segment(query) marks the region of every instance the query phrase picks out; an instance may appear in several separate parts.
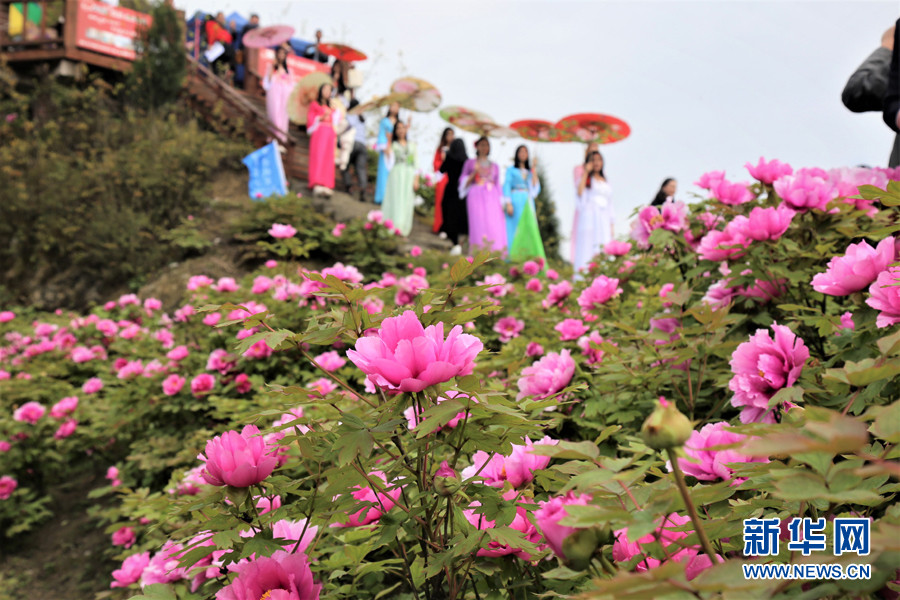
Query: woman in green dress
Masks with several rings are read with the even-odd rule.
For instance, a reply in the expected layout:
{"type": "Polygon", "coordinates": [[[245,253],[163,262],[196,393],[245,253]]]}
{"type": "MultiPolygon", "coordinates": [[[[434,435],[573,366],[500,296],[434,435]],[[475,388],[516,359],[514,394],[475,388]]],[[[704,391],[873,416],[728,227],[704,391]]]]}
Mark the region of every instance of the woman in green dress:
{"type": "Polygon", "coordinates": [[[382,209],[384,217],[391,220],[395,228],[399,229],[403,236],[408,236],[411,231],[413,223],[414,203],[415,195],[418,190],[419,184],[416,168],[415,146],[407,140],[407,125],[399,120],[394,128],[392,144],[385,151],[386,158],[391,168],[387,183],[382,209]]]}

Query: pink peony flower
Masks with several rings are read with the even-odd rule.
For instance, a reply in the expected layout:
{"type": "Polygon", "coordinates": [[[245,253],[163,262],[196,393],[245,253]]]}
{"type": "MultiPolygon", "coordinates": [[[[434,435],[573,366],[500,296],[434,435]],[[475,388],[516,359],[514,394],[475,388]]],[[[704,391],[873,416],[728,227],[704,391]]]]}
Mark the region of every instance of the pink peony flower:
{"type": "Polygon", "coordinates": [[[472,374],[475,365],[473,360],[483,348],[483,344],[477,337],[462,333],[462,326],[454,326],[445,339],[443,322],[424,328],[414,312],[409,309],[398,317],[389,317],[382,322],[381,328],[376,334],[357,339],[354,350],[347,351],[347,357],[377,385],[383,389],[418,392],[429,386],[448,381],[454,377],[472,374]]]}
{"type": "Polygon", "coordinates": [[[395,303],[399,306],[410,305],[414,304],[416,297],[421,290],[428,288],[428,283],[426,279],[418,275],[413,274],[403,278],[397,282],[398,291],[395,296],[395,303]]]}
{"type": "Polygon", "coordinates": [[[7,500],[18,486],[17,480],[7,475],[0,477],[0,500],[7,500]]]}
{"type": "Polygon", "coordinates": [[[46,411],[45,407],[41,404],[35,401],[31,401],[24,404],[14,411],[13,415],[13,419],[18,422],[25,422],[34,425],[43,417],[46,411]]]}
{"type": "Polygon", "coordinates": [[[539,343],[535,342],[530,342],[526,349],[526,355],[529,357],[534,357],[543,355],[544,351],[543,347],[539,343]]]}
{"type": "Polygon", "coordinates": [[[207,483],[218,486],[248,487],[260,482],[270,475],[277,463],[273,450],[259,434],[258,427],[251,425],[246,425],[241,432],[229,431],[208,441],[206,445],[206,455],[201,454],[197,457],[206,463],[202,476],[207,483]]]}
{"type": "Polygon", "coordinates": [[[189,351],[187,347],[182,345],[176,347],[169,351],[166,355],[168,359],[175,361],[180,361],[189,356],[189,351]]]}
{"type": "Polygon", "coordinates": [[[556,496],[547,501],[543,501],[539,503],[540,508],[534,512],[534,517],[538,527],[542,534],[544,539],[559,559],[566,559],[563,549],[563,542],[570,535],[576,532],[579,528],[560,524],[562,520],[569,516],[566,507],[572,505],[588,505],[592,497],[586,494],[577,495],[571,491],[562,496],[556,496]]]}
{"type": "Polygon", "coordinates": [[[123,562],[120,568],[112,572],[113,581],[110,586],[111,588],[122,587],[127,587],[139,581],[142,574],[149,564],[150,560],[150,552],[146,552],[128,556],[123,562]]]}
{"type": "Polygon", "coordinates": [[[50,416],[54,418],[59,419],[69,415],[75,411],[78,405],[78,398],[74,396],[69,397],[65,397],[52,406],[50,412],[50,416]]]}
{"type": "Polygon", "coordinates": [[[483,480],[486,485],[499,488],[503,487],[505,481],[509,481],[513,487],[517,488],[533,480],[535,471],[546,468],[550,461],[550,457],[531,453],[535,445],[557,445],[558,441],[547,436],[534,443],[526,436],[524,445],[513,444],[511,453],[508,457],[498,454],[489,454],[483,451],[476,451],[472,458],[473,465],[462,470],[461,474],[464,481],[477,476],[483,480]]]}
{"type": "MultiPolygon", "coordinates": [[[[342,281],[355,284],[362,282],[364,278],[363,274],[355,267],[351,265],[345,265],[339,262],[330,267],[322,269],[321,274],[325,277],[332,275],[342,281]]],[[[424,286],[427,287],[427,282],[424,286]]]]}
{"type": "Polygon", "coordinates": [[[864,289],[877,279],[880,273],[884,272],[895,259],[895,241],[893,237],[886,237],[874,249],[865,241],[850,245],[844,255],[840,257],[832,257],[825,272],[815,275],[812,280],[812,285],[815,290],[821,293],[834,296],[845,296],[857,291],[864,289]]]}
{"type": "Polygon", "coordinates": [[[123,546],[127,549],[131,547],[136,541],[136,536],[134,531],[131,527],[123,526],[112,534],[112,544],[116,546],[123,546]]]}
{"type": "Polygon", "coordinates": [[[740,227],[726,227],[724,231],[713,230],[707,233],[701,240],[697,252],[703,260],[717,261],[736,259],[743,255],[746,249],[750,244],[750,240],[740,233],[740,227]]]}
{"type": "Polygon", "coordinates": [[[883,328],[900,322],[900,286],[897,285],[900,280],[900,267],[892,267],[879,274],[875,282],[870,286],[869,291],[870,297],[865,301],[869,306],[880,311],[876,319],[876,327],[883,328]]]}
{"type": "Polygon", "coordinates": [[[710,190],[714,187],[714,185],[725,179],[725,171],[713,171],[702,174],[698,181],[693,184],[703,189],[710,190]]]}
{"type": "Polygon", "coordinates": [[[221,374],[227,374],[236,364],[233,359],[226,350],[219,348],[213,350],[208,357],[206,369],[212,371],[217,371],[221,374]]]}
{"type": "Polygon", "coordinates": [[[361,503],[371,504],[371,506],[365,506],[351,515],[346,523],[335,523],[335,527],[354,527],[363,526],[378,521],[382,515],[391,510],[402,493],[402,487],[388,485],[384,472],[374,471],[368,474],[370,479],[377,479],[382,482],[376,486],[377,492],[373,490],[370,484],[357,486],[357,491],[352,492],[352,497],[361,503]]]}
{"type": "Polygon", "coordinates": [[[238,393],[243,394],[249,392],[252,388],[252,383],[249,379],[248,375],[244,373],[239,373],[235,378],[234,382],[236,387],[235,388],[238,393]]]}
{"type": "Polygon", "coordinates": [[[204,287],[208,287],[214,284],[214,280],[209,277],[205,275],[196,275],[190,277],[186,287],[190,291],[195,291],[204,287]]]}
{"type": "Polygon", "coordinates": [[[616,240],[612,240],[604,246],[604,251],[607,255],[614,256],[625,256],[632,250],[632,244],[629,242],[620,241],[616,240]]]}
{"type": "Polygon", "coordinates": [[[776,159],[767,162],[761,156],[756,166],[748,162],[745,166],[752,177],[765,184],[772,184],[781,177],[793,174],[793,169],[788,163],[783,163],[776,159]]]}
{"type": "Polygon", "coordinates": [[[89,348],[82,346],[78,346],[73,348],[71,352],[71,360],[75,363],[80,364],[94,359],[95,357],[93,352],[89,348]]]}
{"type": "Polygon", "coordinates": [[[523,274],[531,276],[538,274],[542,268],[541,265],[534,261],[529,260],[524,263],[522,268],[523,274]]]}
{"type": "MultiPolygon", "coordinates": [[[[522,533],[525,539],[529,542],[536,545],[540,542],[541,537],[535,526],[528,517],[528,513],[524,507],[516,505],[516,513],[509,527],[522,533]]],[[[520,548],[504,544],[496,540],[488,541],[487,548],[482,548],[477,551],[477,556],[499,557],[512,554],[526,561],[532,560],[531,554],[520,548]]],[[[480,530],[488,530],[496,527],[496,521],[487,519],[483,513],[476,512],[475,507],[463,510],[464,516],[471,525],[480,530]]],[[[475,501],[469,506],[476,507],[481,506],[481,502],[475,501]]]]}
{"type": "Polygon", "coordinates": [[[768,406],[770,400],[778,390],[792,386],[798,378],[809,355],[809,351],[802,339],[798,337],[786,326],[772,324],[775,335],[774,341],[767,330],[760,329],[734,351],[730,364],[734,375],[729,384],[729,388],[733,391],[732,405],[742,409],[740,417],[742,422],[775,422],[774,409],[768,406]]]}
{"type": "Polygon", "coordinates": [[[836,187],[825,179],[824,172],[819,176],[808,170],[800,170],[796,175],[788,175],[782,177],[774,183],[774,190],[790,208],[803,212],[813,209],[818,210],[825,210],[829,202],[838,196],[836,187]]]}
{"type": "Polygon", "coordinates": [[[321,354],[314,358],[315,364],[326,371],[331,372],[343,367],[347,361],[336,351],[330,351],[321,354]]]}
{"type": "Polygon", "coordinates": [[[733,183],[723,179],[711,187],[712,197],[725,204],[730,205],[738,205],[746,203],[754,199],[754,195],[748,188],[749,183],[733,183]]]}
{"type": "Polygon", "coordinates": [[[751,211],[743,226],[739,229],[739,233],[749,238],[757,241],[778,240],[788,229],[796,212],[787,206],[781,205],[773,208],[754,207],[751,211]]]}
{"type": "Polygon", "coordinates": [[[785,294],[787,290],[787,279],[780,278],[775,281],[762,280],[756,279],[753,284],[744,288],[738,288],[736,293],[745,297],[755,298],[765,303],[775,299],[785,294]]]}
{"type": "Polygon", "coordinates": [[[216,595],[216,600],[318,600],[322,586],[315,583],[309,563],[309,558],[303,553],[289,554],[285,553],[275,557],[259,557],[242,567],[237,577],[227,586],[221,589],[216,595]]]}
{"type": "Polygon", "coordinates": [[[534,292],[541,292],[543,289],[543,284],[540,279],[536,278],[531,278],[526,284],[526,290],[534,292]]]}
{"type": "Polygon", "coordinates": [[[68,419],[59,426],[57,430],[54,434],[54,438],[58,440],[64,439],[72,435],[75,431],[78,425],[78,421],[74,419],[68,419]]]}
{"type": "Polygon", "coordinates": [[[493,330],[499,334],[499,338],[502,343],[506,343],[515,338],[518,337],[525,327],[525,322],[512,316],[507,316],[498,320],[493,329],[493,330]]]}
{"type": "Polygon", "coordinates": [[[4,440],[0,440],[0,452],[7,452],[11,449],[11,445],[8,441],[4,440]]]}
{"type": "Polygon", "coordinates": [[[214,287],[218,292],[233,292],[239,290],[239,286],[233,277],[223,277],[219,279],[214,287]]]}
{"type": "Polygon", "coordinates": [[[202,321],[205,325],[212,327],[216,326],[220,321],[222,317],[221,313],[216,312],[212,312],[204,317],[202,321]]]}
{"type": "Polygon", "coordinates": [[[695,476],[698,480],[711,481],[718,479],[731,480],[734,470],[728,464],[748,462],[768,462],[767,458],[746,456],[734,449],[714,449],[715,447],[739,444],[745,440],[746,436],[728,431],[729,424],[726,422],[708,423],[698,431],[694,430],[683,448],[688,457],[678,457],[679,464],[684,474],[695,476]]]}
{"type": "Polygon", "coordinates": [[[543,300],[542,305],[543,308],[548,309],[554,306],[558,307],[563,305],[573,291],[573,285],[568,281],[562,281],[557,284],[549,284],[549,292],[547,297],[543,300]]]}
{"type": "Polygon", "coordinates": [[[141,587],[158,583],[167,584],[187,578],[187,570],[178,566],[180,560],[184,553],[182,545],[167,541],[159,551],[151,557],[147,567],[142,572],[140,583],[141,587]]]}
{"type": "Polygon", "coordinates": [[[346,227],[346,225],[342,223],[337,223],[331,232],[334,237],[341,237],[343,231],[346,227]]]}
{"type": "Polygon", "coordinates": [[[413,257],[417,257],[421,255],[422,253],[422,249],[418,246],[413,246],[410,251],[410,255],[413,257]]]}
{"type": "Polygon", "coordinates": [[[180,392],[186,382],[185,378],[177,374],[171,374],[163,380],[162,385],[163,393],[168,396],[173,396],[180,392]]]}
{"type": "Polygon", "coordinates": [[[638,214],[638,219],[632,223],[631,237],[636,241],[641,248],[649,248],[649,238],[652,232],[658,229],[664,229],[675,232],[682,231],[687,225],[687,206],[681,202],[666,202],[659,208],[651,206],[644,207],[638,214]]]}
{"type": "Polygon", "coordinates": [[[591,284],[580,295],[578,299],[578,303],[582,310],[582,314],[586,317],[593,310],[597,310],[603,305],[611,299],[619,296],[623,291],[619,284],[619,279],[615,278],[609,278],[605,274],[595,278],[591,284]]]}
{"type": "Polygon", "coordinates": [[[598,332],[594,331],[587,336],[581,337],[577,343],[578,347],[582,350],[582,354],[587,357],[587,364],[595,366],[601,363],[605,352],[597,346],[607,341],[598,332]]]}
{"type": "Polygon", "coordinates": [[[111,481],[114,487],[122,483],[118,479],[119,475],[119,471],[117,467],[113,466],[109,466],[107,470],[105,477],[106,478],[111,481]]]}
{"type": "Polygon", "coordinates": [[[560,341],[568,341],[577,339],[586,333],[589,328],[579,319],[568,318],[563,320],[554,327],[554,330],[560,333],[560,341]]]}
{"type": "Polygon", "coordinates": [[[644,536],[633,542],[629,541],[627,528],[614,532],[616,540],[613,546],[612,554],[614,560],[621,563],[630,561],[635,557],[640,556],[641,560],[634,566],[639,573],[660,566],[661,561],[650,556],[649,549],[645,551],[642,547],[658,541],[663,547],[666,552],[669,561],[682,562],[686,563],[685,572],[687,579],[693,579],[704,570],[712,565],[712,560],[697,547],[683,547],[679,541],[689,536],[693,531],[675,531],[690,523],[690,517],[682,517],[676,513],[672,513],[663,520],[662,525],[653,532],[644,536]]]}
{"type": "Polygon", "coordinates": [[[0,311],[0,323],[5,323],[10,321],[14,319],[16,315],[13,311],[0,311]]]}
{"type": "Polygon", "coordinates": [[[851,330],[855,330],[855,325],[852,313],[848,311],[842,314],[840,318],[841,328],[851,330]]]}
{"type": "Polygon", "coordinates": [[[284,224],[274,223],[268,231],[268,232],[273,238],[280,239],[292,238],[296,235],[297,231],[294,227],[289,224],[284,224]]]}
{"type": "Polygon", "coordinates": [[[550,353],[532,365],[523,369],[522,374],[517,383],[519,390],[517,401],[530,396],[535,399],[542,399],[550,397],[564,388],[570,383],[575,371],[575,362],[570,355],[570,351],[566,349],[559,353],[550,353]]]}
{"type": "Polygon", "coordinates": [[[206,373],[202,373],[193,378],[190,384],[191,390],[194,396],[199,396],[210,391],[214,388],[216,380],[213,375],[206,373]]]}

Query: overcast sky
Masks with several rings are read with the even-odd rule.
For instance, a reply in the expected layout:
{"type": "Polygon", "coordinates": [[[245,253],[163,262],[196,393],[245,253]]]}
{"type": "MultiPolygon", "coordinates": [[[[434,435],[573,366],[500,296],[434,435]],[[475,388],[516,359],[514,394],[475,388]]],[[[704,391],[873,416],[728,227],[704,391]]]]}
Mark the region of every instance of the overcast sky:
{"type": "MultiPolygon", "coordinates": [[[[217,4],[193,1],[176,3],[190,13],[196,10],[259,13],[264,24],[282,23],[294,26],[301,39],[312,39],[315,28],[323,29],[325,41],[345,42],[367,52],[372,59],[359,63],[367,79],[358,96],[364,100],[386,91],[395,78],[409,74],[427,79],[442,91],[445,105],[462,105],[484,111],[503,124],[526,118],[552,120],[577,112],[602,112],[627,120],[633,131],[629,139],[602,147],[616,211],[616,234],[627,235],[631,211],[651,200],[665,176],[679,179],[679,199],[691,200],[692,184],[704,171],[726,169],[731,180],[750,180],[743,164],[763,156],[787,161],[796,166],[834,167],[863,164],[886,166],[893,136],[877,113],[855,114],[844,109],[839,96],[848,77],[879,43],[883,31],[900,16],[898,1],[793,2],[783,1],[670,1],[462,0],[452,2],[427,0],[307,1],[302,2],[222,0],[217,4]]],[[[583,156],[583,146],[575,144],[528,144],[546,166],[564,233],[570,232],[574,195],[570,172],[583,156]]],[[[412,134],[420,149],[420,167],[430,165],[443,123],[435,113],[414,115],[412,134]]],[[[508,164],[517,141],[493,144],[492,156],[503,168],[508,164]]]]}

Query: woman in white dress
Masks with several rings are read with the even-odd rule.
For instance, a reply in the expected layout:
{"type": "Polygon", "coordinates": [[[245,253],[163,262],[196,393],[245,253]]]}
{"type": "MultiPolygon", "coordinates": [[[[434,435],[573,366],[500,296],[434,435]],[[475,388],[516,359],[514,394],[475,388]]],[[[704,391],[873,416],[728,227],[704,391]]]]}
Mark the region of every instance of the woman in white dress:
{"type": "Polygon", "coordinates": [[[604,162],[600,151],[595,151],[588,154],[577,189],[578,194],[577,209],[578,217],[574,225],[573,260],[576,279],[579,274],[614,236],[613,208],[611,202],[611,188],[607,181],[603,170],[604,162]]]}

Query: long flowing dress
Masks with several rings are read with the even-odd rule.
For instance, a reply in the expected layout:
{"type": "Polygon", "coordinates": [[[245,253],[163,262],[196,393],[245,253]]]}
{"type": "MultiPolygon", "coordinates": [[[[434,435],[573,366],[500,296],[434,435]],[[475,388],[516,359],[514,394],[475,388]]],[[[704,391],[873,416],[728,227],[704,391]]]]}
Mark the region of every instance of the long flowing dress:
{"type": "Polygon", "coordinates": [[[375,148],[379,153],[379,158],[374,198],[375,204],[382,204],[390,170],[385,154],[388,142],[388,135],[392,133],[394,125],[388,117],[384,117],[380,122],[378,135],[375,148]]]}
{"type": "Polygon", "coordinates": [[[509,166],[506,171],[503,190],[504,200],[513,206],[513,215],[505,212],[507,236],[511,259],[519,260],[538,257],[546,258],[540,236],[534,200],[541,191],[540,182],[534,183],[530,172],[518,168],[514,166],[509,166]]]}
{"type": "Polygon", "coordinates": [[[446,174],[446,186],[443,197],[441,209],[442,215],[442,229],[454,245],[459,244],[459,236],[468,234],[468,213],[466,200],[460,196],[460,179],[466,160],[457,160],[449,153],[440,167],[440,172],[446,174]]]}
{"type": "Polygon", "coordinates": [[[289,126],[288,103],[294,84],[290,74],[282,70],[278,69],[266,76],[263,81],[263,86],[266,91],[266,105],[268,118],[276,126],[278,142],[286,143],[289,126]]]}
{"type": "MultiPolygon", "coordinates": [[[[440,178],[435,184],[435,205],[434,220],[432,230],[435,234],[442,230],[443,220],[443,209],[442,205],[447,183],[447,176],[442,174],[440,178]]],[[[439,173],[444,160],[443,148],[438,148],[435,153],[433,164],[434,173],[439,173]]]]}
{"type": "Polygon", "coordinates": [[[334,190],[335,163],[334,156],[336,143],[335,122],[339,115],[337,111],[325,108],[315,101],[310,104],[307,117],[307,131],[310,135],[309,152],[309,187],[322,186],[334,190]]]}
{"type": "Polygon", "coordinates": [[[466,198],[469,228],[469,243],[472,248],[483,248],[494,251],[504,251],[507,247],[507,237],[501,199],[502,192],[499,182],[499,168],[495,163],[488,161],[482,165],[474,158],[466,161],[460,179],[460,196],[466,198]],[[471,185],[467,185],[468,179],[473,172],[477,176],[471,185]]]}
{"type": "Polygon", "coordinates": [[[573,265],[577,277],[580,270],[585,268],[611,238],[611,228],[613,221],[613,210],[611,200],[612,191],[610,185],[605,181],[595,178],[591,182],[591,187],[587,187],[578,199],[577,210],[578,217],[573,228],[573,265]]]}
{"type": "Polygon", "coordinates": [[[409,143],[404,145],[394,141],[391,146],[392,156],[387,160],[390,171],[386,186],[382,209],[384,218],[393,221],[394,226],[401,231],[402,235],[408,236],[411,231],[413,223],[415,194],[413,183],[416,175],[415,146],[409,143]]]}

